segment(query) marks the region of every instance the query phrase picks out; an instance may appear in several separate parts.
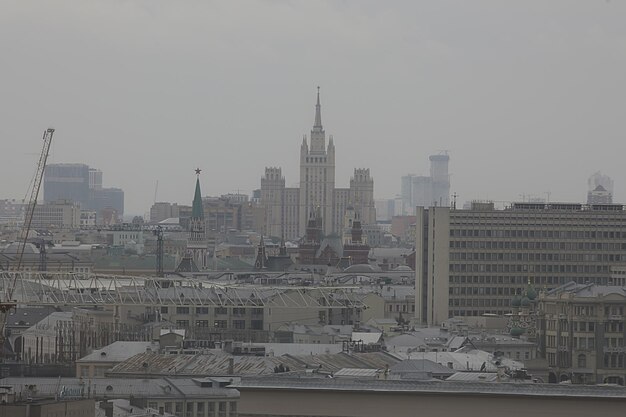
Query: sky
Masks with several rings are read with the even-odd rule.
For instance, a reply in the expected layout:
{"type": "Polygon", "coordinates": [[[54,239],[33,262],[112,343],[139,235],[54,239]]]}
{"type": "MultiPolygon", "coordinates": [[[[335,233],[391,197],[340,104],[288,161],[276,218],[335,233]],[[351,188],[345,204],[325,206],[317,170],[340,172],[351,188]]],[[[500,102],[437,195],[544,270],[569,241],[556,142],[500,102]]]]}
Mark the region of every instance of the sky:
{"type": "Polygon", "coordinates": [[[520,200],[522,195],[547,196],[553,201],[584,201],[589,176],[599,170],[615,179],[614,200],[626,203],[626,2],[613,0],[538,0],[328,1],[2,0],[0,12],[0,198],[24,198],[40,152],[42,132],[49,127],[56,128],[49,163],[85,163],[104,172],[103,184],[125,190],[126,213],[145,214],[155,199],[190,204],[193,196],[196,166],[201,168],[202,194],[247,193],[258,187],[266,166],[281,166],[288,186],[298,184],[300,143],[313,125],[316,86],[321,86],[322,120],[327,135],[333,135],[336,148],[336,185],[345,188],[355,167],[370,168],[375,181],[375,198],[391,198],[400,192],[400,177],[409,173],[428,175],[428,156],[446,150],[450,155],[451,191],[458,193],[460,202],[476,199],[503,201],[520,200]]]}

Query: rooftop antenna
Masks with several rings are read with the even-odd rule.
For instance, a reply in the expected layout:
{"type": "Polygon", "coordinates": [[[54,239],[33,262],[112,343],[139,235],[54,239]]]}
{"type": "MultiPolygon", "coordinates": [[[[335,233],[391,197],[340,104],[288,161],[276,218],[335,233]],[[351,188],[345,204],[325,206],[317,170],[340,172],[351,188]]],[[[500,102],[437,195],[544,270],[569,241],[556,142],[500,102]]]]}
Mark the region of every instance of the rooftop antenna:
{"type": "Polygon", "coordinates": [[[158,202],[157,201],[157,199],[158,185],[159,183],[158,178],[156,181],[154,195],[154,203],[158,202]]]}

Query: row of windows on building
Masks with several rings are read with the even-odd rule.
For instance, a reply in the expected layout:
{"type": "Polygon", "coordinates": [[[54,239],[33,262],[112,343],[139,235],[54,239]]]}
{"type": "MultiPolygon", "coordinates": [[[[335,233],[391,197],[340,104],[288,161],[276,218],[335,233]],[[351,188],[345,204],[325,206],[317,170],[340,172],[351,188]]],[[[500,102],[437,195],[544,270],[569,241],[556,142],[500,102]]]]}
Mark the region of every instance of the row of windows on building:
{"type": "MultiPolygon", "coordinates": [[[[474,275],[451,275],[449,278],[449,284],[499,284],[503,285],[516,284],[522,285],[528,283],[529,275],[508,276],[474,275]]],[[[570,281],[574,281],[582,283],[590,281],[592,277],[565,277],[561,276],[557,277],[553,276],[533,276],[532,279],[533,284],[537,285],[552,284],[563,284],[570,281]]],[[[597,284],[607,284],[609,280],[609,277],[593,277],[594,282],[597,284]]],[[[504,295],[508,294],[506,291],[504,295]]]]}
{"type": "Polygon", "coordinates": [[[491,310],[478,309],[474,310],[470,309],[462,309],[458,310],[449,310],[449,318],[455,317],[476,316],[481,316],[485,314],[489,314],[504,315],[511,312],[508,310],[497,310],[489,309],[491,310]]]}
{"type": "MultiPolygon", "coordinates": [[[[244,330],[247,328],[246,324],[246,320],[232,320],[229,327],[229,320],[216,320],[212,321],[206,320],[176,320],[176,326],[179,328],[190,328],[192,323],[195,328],[207,328],[211,327],[215,329],[231,329],[244,330]]],[[[251,320],[249,326],[249,330],[263,330],[263,320],[251,320]]]]}
{"type": "Polygon", "coordinates": [[[591,251],[595,250],[600,251],[618,251],[626,249],[626,243],[622,242],[592,242],[588,241],[582,242],[566,242],[556,241],[546,242],[524,241],[501,241],[479,240],[449,240],[449,247],[452,249],[472,249],[495,250],[551,250],[570,251],[574,250],[585,251],[591,251]]]}
{"type": "MultiPolygon", "coordinates": [[[[395,312],[403,312],[405,313],[409,311],[409,306],[406,304],[397,304],[393,305],[392,304],[388,305],[388,312],[394,312],[394,306],[395,308],[395,312]]],[[[415,312],[415,304],[411,304],[410,306],[410,310],[411,312],[415,312]]]]}
{"type": "MultiPolygon", "coordinates": [[[[449,307],[506,307],[510,306],[510,300],[506,298],[490,299],[476,298],[472,299],[458,298],[449,298],[449,307]]],[[[510,313],[509,309],[506,313],[510,313]]],[[[491,311],[487,311],[488,313],[492,313],[491,311]]]]}
{"type": "Polygon", "coordinates": [[[256,308],[234,307],[230,308],[230,314],[228,307],[216,307],[198,306],[192,309],[190,306],[177,306],[175,308],[166,306],[161,306],[160,311],[163,314],[168,314],[171,308],[175,314],[189,314],[193,311],[195,315],[208,315],[212,308],[215,315],[222,315],[243,316],[249,311],[252,315],[263,315],[263,308],[256,308]]]}
{"type": "Polygon", "coordinates": [[[148,404],[148,407],[154,410],[158,410],[159,414],[172,413],[179,417],[233,417],[237,415],[237,402],[233,401],[212,401],[206,402],[202,401],[196,402],[187,402],[185,408],[185,403],[180,401],[176,402],[164,402],[162,406],[157,402],[151,400],[148,404]]]}
{"type": "MultiPolygon", "coordinates": [[[[606,353],[603,357],[603,367],[610,369],[625,369],[625,353],[606,353]]],[[[563,353],[559,355],[550,351],[546,356],[547,356],[549,366],[571,367],[571,360],[569,353],[563,353]]],[[[580,354],[576,356],[576,364],[578,368],[587,368],[588,362],[588,357],[584,354],[580,354]]]]}
{"type": "Polygon", "coordinates": [[[568,265],[564,264],[560,265],[548,264],[537,265],[515,264],[469,264],[449,263],[449,272],[475,272],[480,273],[484,272],[491,273],[509,273],[524,272],[547,273],[565,273],[569,272],[574,273],[609,273],[609,265],[568,265]]]}
{"type": "Polygon", "coordinates": [[[465,226],[469,223],[482,224],[490,226],[498,225],[505,226],[520,226],[529,227],[533,226],[544,227],[554,227],[562,224],[571,225],[575,221],[578,225],[583,224],[594,227],[601,225],[607,225],[613,227],[617,227],[621,223],[626,223],[626,217],[622,211],[615,212],[611,214],[599,214],[599,212],[588,212],[581,215],[576,215],[560,213],[531,213],[525,214],[515,213],[508,211],[503,212],[479,213],[474,213],[460,210],[451,212],[451,224],[461,226],[465,226]]]}
{"type": "MultiPolygon", "coordinates": [[[[451,252],[449,258],[452,261],[524,261],[547,262],[561,261],[582,262],[615,262],[626,261],[626,255],[619,253],[609,253],[595,254],[586,252],[578,253],[530,253],[526,252],[520,253],[514,253],[508,252],[502,253],[468,252],[451,252]]],[[[529,265],[531,269],[535,265],[529,265]]]]}
{"type": "MultiPolygon", "coordinates": [[[[595,332],[596,327],[596,323],[592,321],[587,322],[585,321],[577,321],[572,323],[573,331],[584,332],[595,332]]],[[[546,320],[546,330],[556,331],[559,326],[559,320],[546,320]]],[[[562,323],[560,325],[561,329],[567,328],[567,321],[561,320],[562,323]]]]}
{"type": "MultiPolygon", "coordinates": [[[[508,230],[462,229],[450,229],[450,237],[484,237],[507,238],[530,238],[553,239],[626,239],[626,232],[614,231],[578,230],[536,230],[528,229],[524,224],[525,229],[515,230],[508,230]]],[[[565,227],[574,227],[570,225],[565,225],[565,227]]],[[[622,227],[615,224],[616,228],[622,227]]]]}
{"type": "MultiPolygon", "coordinates": [[[[514,288],[492,287],[449,287],[449,295],[452,296],[466,295],[481,296],[485,295],[492,296],[500,296],[509,297],[520,294],[524,287],[514,288]]],[[[510,306],[509,301],[510,300],[506,299],[506,303],[498,305],[510,306]]]]}

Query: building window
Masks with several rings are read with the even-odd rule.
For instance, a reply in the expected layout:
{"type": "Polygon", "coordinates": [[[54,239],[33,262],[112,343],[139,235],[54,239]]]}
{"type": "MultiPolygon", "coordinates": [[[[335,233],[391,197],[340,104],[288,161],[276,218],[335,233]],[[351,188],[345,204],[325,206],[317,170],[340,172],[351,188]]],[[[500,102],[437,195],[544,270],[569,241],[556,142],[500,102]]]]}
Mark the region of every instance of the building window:
{"type": "Polygon", "coordinates": [[[163,314],[167,314],[168,312],[168,308],[167,306],[163,306],[160,308],[160,312],[163,314]]]}
{"type": "Polygon", "coordinates": [[[209,313],[209,308],[207,307],[196,307],[196,311],[195,309],[197,315],[205,315],[209,313]]]}
{"type": "Polygon", "coordinates": [[[176,323],[177,327],[182,328],[188,328],[189,326],[189,321],[187,320],[177,320],[176,323]]]}
{"type": "Polygon", "coordinates": [[[233,323],[233,327],[236,329],[245,329],[245,320],[234,320],[233,323]]]}
{"type": "Polygon", "coordinates": [[[227,321],[225,320],[215,320],[214,325],[215,328],[224,329],[228,328],[227,327],[227,321]]]}
{"type": "Polygon", "coordinates": [[[252,320],[251,322],[251,326],[250,326],[252,330],[262,330],[263,328],[263,321],[261,320],[252,320]]]}
{"type": "Polygon", "coordinates": [[[584,354],[579,354],[578,357],[578,368],[586,368],[586,355],[584,354]]]}
{"type": "Polygon", "coordinates": [[[216,307],[215,310],[215,314],[218,315],[224,315],[228,313],[228,311],[226,307],[216,307]]]}
{"type": "Polygon", "coordinates": [[[209,321],[207,320],[196,320],[196,327],[209,327],[209,321]]]}
{"type": "Polygon", "coordinates": [[[189,307],[176,307],[176,314],[189,314],[189,307]]]}

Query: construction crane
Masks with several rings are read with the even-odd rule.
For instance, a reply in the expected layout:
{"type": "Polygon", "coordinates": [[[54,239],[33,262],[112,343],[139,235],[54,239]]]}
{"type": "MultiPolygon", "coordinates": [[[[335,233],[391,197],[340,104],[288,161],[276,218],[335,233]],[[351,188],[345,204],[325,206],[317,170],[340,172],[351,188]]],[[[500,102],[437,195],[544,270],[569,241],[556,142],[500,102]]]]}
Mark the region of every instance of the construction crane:
{"type": "MultiPolygon", "coordinates": [[[[54,128],[49,128],[43,132],[43,145],[31,189],[26,209],[24,220],[19,239],[19,245],[17,253],[16,265],[15,270],[20,272],[22,265],[22,261],[36,206],[39,193],[54,132],[54,128]]],[[[15,274],[12,280],[6,283],[3,287],[4,292],[2,300],[0,300],[0,349],[2,349],[1,356],[4,350],[5,332],[8,312],[17,305],[13,297],[19,274],[15,274]]]]}

